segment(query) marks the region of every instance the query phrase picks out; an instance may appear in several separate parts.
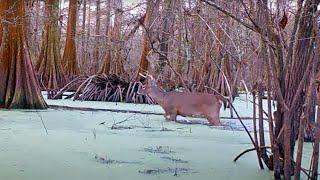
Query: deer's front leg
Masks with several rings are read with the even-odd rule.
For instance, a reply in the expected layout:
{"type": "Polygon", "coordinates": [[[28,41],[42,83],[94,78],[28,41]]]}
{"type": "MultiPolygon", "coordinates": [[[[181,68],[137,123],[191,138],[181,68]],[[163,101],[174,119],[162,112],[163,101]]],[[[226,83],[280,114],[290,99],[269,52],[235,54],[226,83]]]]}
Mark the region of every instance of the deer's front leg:
{"type": "Polygon", "coordinates": [[[169,120],[172,121],[176,121],[177,113],[171,113],[169,116],[169,120]]]}
{"type": "Polygon", "coordinates": [[[165,112],[164,116],[166,120],[170,120],[170,116],[169,109],[167,108],[162,107],[165,112]]]}
{"type": "Polygon", "coordinates": [[[174,108],[167,106],[167,107],[163,107],[164,111],[165,111],[165,115],[164,116],[166,120],[171,120],[172,121],[173,120],[174,122],[175,118],[176,117],[171,117],[175,115],[173,114],[177,114],[172,110],[174,108]]]}
{"type": "Polygon", "coordinates": [[[176,121],[177,114],[175,113],[165,113],[164,117],[165,117],[166,120],[172,121],[176,121]]]}
{"type": "Polygon", "coordinates": [[[167,119],[165,120],[174,121],[175,121],[177,117],[177,113],[171,110],[172,111],[166,110],[165,111],[165,115],[163,116],[167,119]]]}
{"type": "Polygon", "coordinates": [[[166,111],[164,116],[166,120],[170,120],[170,116],[166,111]]]}
{"type": "Polygon", "coordinates": [[[222,124],[219,118],[215,117],[210,117],[206,118],[208,119],[210,125],[217,126],[222,126],[222,124]]]}
{"type": "Polygon", "coordinates": [[[222,125],[220,119],[219,114],[220,116],[220,112],[219,110],[221,109],[217,109],[217,111],[210,113],[207,117],[208,120],[210,124],[216,126],[220,126],[222,125]]]}

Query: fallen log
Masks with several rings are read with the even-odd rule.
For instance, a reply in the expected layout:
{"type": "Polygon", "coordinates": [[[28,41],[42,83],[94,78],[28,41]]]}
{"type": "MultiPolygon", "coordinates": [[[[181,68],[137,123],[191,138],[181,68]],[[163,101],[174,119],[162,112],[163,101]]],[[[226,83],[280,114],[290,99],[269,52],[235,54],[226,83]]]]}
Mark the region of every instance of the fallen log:
{"type": "MultiPolygon", "coordinates": [[[[111,109],[107,108],[99,108],[81,107],[73,107],[69,106],[55,105],[49,105],[49,108],[54,109],[72,110],[85,111],[98,111],[111,112],[128,113],[146,114],[147,115],[164,115],[164,113],[150,112],[146,111],[128,110],[111,109]]],[[[250,117],[240,117],[244,120],[251,120],[254,118],[250,117]]],[[[223,117],[219,117],[222,119],[237,119],[239,118],[223,117]]]]}

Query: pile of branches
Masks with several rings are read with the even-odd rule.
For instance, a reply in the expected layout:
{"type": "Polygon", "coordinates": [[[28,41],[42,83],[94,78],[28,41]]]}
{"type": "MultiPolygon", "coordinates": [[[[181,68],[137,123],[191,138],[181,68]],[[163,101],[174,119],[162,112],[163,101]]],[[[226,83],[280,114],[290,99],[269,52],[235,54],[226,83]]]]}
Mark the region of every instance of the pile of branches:
{"type": "Polygon", "coordinates": [[[142,85],[140,82],[129,82],[122,78],[116,75],[112,75],[98,74],[100,75],[86,76],[86,78],[83,76],[74,79],[64,87],[53,97],[54,99],[62,96],[63,93],[67,91],[72,91],[77,84],[77,87],[73,94],[67,96],[67,98],[72,98],[75,100],[103,101],[117,102],[136,103],[144,103],[153,104],[154,102],[149,96],[138,94],[138,91],[142,85]]]}

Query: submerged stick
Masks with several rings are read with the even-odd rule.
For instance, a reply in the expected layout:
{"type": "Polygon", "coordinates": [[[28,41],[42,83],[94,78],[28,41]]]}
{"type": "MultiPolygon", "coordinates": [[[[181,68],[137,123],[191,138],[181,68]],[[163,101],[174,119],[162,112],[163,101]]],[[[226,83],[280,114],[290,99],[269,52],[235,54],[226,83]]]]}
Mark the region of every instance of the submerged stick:
{"type": "MultiPolygon", "coordinates": [[[[243,155],[249,152],[256,150],[256,148],[249,148],[251,149],[247,149],[245,150],[237,156],[235,157],[233,161],[235,162],[243,155]]],[[[258,148],[261,149],[268,149],[269,147],[269,149],[272,147],[268,146],[262,146],[258,148]]]]}
{"type": "MultiPolygon", "coordinates": [[[[164,115],[164,113],[151,112],[145,111],[129,110],[113,109],[101,108],[97,108],[79,107],[75,107],[60,105],[49,105],[49,108],[56,109],[74,110],[85,111],[101,111],[112,112],[129,113],[147,114],[148,115],[164,115]]],[[[254,119],[251,117],[241,117],[242,119],[249,120],[254,119]]],[[[219,118],[224,119],[239,119],[239,118],[221,117],[219,118]]],[[[152,102],[151,99],[150,102],[152,102]]]]}

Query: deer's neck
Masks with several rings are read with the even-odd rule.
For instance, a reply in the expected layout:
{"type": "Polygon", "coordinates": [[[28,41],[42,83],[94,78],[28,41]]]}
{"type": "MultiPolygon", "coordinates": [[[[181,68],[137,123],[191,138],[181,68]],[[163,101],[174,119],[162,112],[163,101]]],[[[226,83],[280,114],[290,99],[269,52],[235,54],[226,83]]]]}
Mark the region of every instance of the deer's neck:
{"type": "Polygon", "coordinates": [[[149,95],[159,104],[161,104],[162,103],[164,99],[165,93],[164,91],[157,87],[153,87],[150,94],[149,95]]]}

